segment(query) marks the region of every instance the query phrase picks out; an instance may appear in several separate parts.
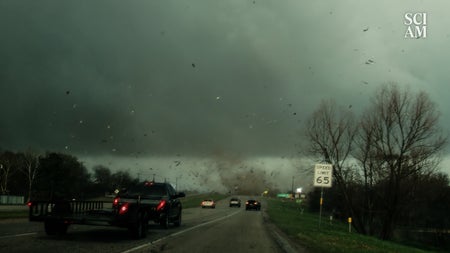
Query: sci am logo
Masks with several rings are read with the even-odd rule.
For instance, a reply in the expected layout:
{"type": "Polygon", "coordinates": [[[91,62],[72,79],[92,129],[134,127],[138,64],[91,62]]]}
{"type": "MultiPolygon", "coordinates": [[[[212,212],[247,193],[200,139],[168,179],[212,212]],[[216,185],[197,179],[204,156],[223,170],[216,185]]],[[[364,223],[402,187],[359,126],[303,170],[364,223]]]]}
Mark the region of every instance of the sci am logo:
{"type": "Polygon", "coordinates": [[[423,12],[418,12],[416,13],[405,13],[404,16],[404,25],[406,25],[406,30],[404,36],[404,38],[413,39],[426,38],[427,36],[427,13],[423,12]]]}

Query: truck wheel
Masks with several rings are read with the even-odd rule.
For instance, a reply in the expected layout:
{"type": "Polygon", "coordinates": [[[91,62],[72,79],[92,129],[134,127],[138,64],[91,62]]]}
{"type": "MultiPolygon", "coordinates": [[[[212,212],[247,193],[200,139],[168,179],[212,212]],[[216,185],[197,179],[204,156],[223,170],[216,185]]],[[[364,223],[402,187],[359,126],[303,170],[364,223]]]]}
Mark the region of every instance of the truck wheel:
{"type": "Polygon", "coordinates": [[[144,238],[147,236],[148,226],[148,222],[147,215],[143,214],[139,214],[136,223],[132,224],[129,229],[133,237],[133,238],[138,239],[144,238]]]}
{"type": "Polygon", "coordinates": [[[56,222],[52,221],[45,221],[44,225],[45,231],[47,235],[56,235],[57,233],[56,222]]]}
{"type": "Polygon", "coordinates": [[[173,223],[175,227],[179,227],[181,224],[181,217],[182,219],[181,209],[177,218],[174,222],[175,223],[173,223]]]}
{"type": "Polygon", "coordinates": [[[160,224],[162,228],[167,229],[169,226],[169,218],[168,214],[165,214],[160,221],[160,224]]]}

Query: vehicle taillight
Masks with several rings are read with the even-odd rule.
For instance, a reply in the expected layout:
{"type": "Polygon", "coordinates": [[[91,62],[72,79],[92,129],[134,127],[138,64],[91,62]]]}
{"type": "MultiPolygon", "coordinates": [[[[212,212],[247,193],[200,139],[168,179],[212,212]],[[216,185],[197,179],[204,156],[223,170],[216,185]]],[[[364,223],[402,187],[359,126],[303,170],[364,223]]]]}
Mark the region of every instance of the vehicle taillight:
{"type": "Polygon", "coordinates": [[[28,203],[27,201],[27,206],[30,207],[32,206],[32,202],[30,200],[28,203]]]}
{"type": "Polygon", "coordinates": [[[119,197],[115,197],[117,198],[114,198],[113,202],[113,206],[117,206],[119,202],[120,198],[119,197]]]}
{"type": "Polygon", "coordinates": [[[119,212],[120,215],[125,214],[129,209],[129,203],[127,202],[125,203],[120,207],[119,212]]]}
{"type": "Polygon", "coordinates": [[[162,210],[165,206],[166,204],[166,200],[161,200],[158,204],[156,208],[157,212],[158,211],[162,210]]]}

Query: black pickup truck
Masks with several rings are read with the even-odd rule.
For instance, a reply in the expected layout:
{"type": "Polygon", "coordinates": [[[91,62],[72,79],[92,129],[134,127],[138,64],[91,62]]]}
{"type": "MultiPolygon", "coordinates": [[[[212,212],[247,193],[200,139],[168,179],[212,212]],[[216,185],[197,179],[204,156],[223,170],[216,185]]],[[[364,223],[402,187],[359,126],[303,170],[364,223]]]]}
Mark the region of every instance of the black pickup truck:
{"type": "Polygon", "coordinates": [[[56,201],[31,201],[28,203],[29,209],[29,220],[44,222],[45,231],[48,235],[65,234],[70,224],[103,225],[107,225],[128,228],[134,238],[143,238],[147,235],[148,223],[151,221],[158,223],[164,228],[168,228],[170,222],[177,226],[181,226],[182,206],[179,198],[185,196],[183,192],[177,193],[173,187],[168,183],[144,182],[123,191],[119,192],[113,201],[112,205],[108,208],[104,207],[104,202],[98,201],[66,201],[62,200],[56,201]]]}

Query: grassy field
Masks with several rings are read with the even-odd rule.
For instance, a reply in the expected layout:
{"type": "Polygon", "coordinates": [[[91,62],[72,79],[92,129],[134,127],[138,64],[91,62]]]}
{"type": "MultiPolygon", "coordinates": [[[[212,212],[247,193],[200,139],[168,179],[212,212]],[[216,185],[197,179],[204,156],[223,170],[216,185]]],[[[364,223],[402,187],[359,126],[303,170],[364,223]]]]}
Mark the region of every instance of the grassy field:
{"type": "Polygon", "coordinates": [[[0,220],[11,219],[24,218],[28,218],[28,210],[13,211],[9,210],[3,210],[1,211],[0,212],[0,220]]]}
{"type": "MultiPolygon", "coordinates": [[[[191,196],[187,195],[189,196],[180,199],[184,208],[199,207],[202,200],[205,199],[212,199],[218,201],[227,197],[226,195],[213,193],[211,194],[199,194],[191,196]]],[[[0,209],[0,220],[20,218],[28,218],[28,209],[15,210],[11,210],[5,209],[7,210],[0,209]]],[[[102,197],[93,199],[90,200],[103,201],[107,203],[112,203],[113,198],[109,197],[102,197]]]]}
{"type": "Polygon", "coordinates": [[[349,228],[348,223],[336,222],[330,223],[328,217],[322,217],[321,225],[319,230],[319,215],[315,213],[301,212],[298,204],[288,201],[284,202],[278,199],[268,199],[268,212],[271,221],[277,225],[282,230],[301,245],[303,245],[310,253],[326,253],[331,252],[336,253],[340,252],[344,253],[377,252],[417,253],[430,252],[439,252],[437,251],[427,251],[377,239],[373,237],[365,236],[353,232],[349,232],[349,228]]]}

